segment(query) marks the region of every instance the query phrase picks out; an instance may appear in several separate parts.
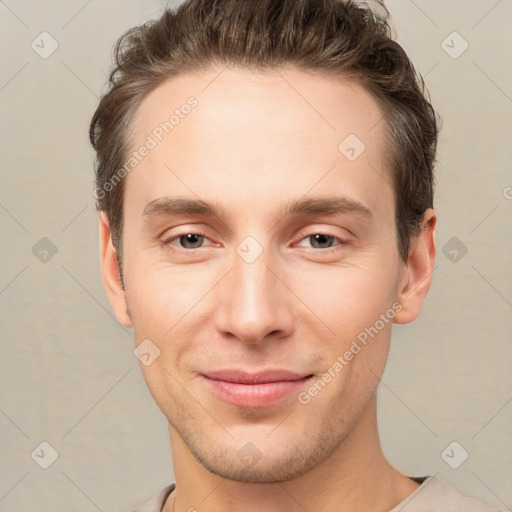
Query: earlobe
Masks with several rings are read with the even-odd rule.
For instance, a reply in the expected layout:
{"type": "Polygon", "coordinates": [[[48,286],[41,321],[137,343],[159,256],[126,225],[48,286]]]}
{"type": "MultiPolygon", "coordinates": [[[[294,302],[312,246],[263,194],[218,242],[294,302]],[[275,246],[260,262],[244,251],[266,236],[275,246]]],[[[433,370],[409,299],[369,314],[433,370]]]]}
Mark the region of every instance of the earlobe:
{"type": "Polygon", "coordinates": [[[435,230],[437,222],[437,217],[435,211],[430,208],[425,211],[422,221],[420,233],[412,241],[407,263],[404,267],[397,299],[403,308],[395,315],[394,323],[403,324],[411,322],[417,318],[419,314],[424,300],[430,288],[436,253],[435,230]]]}
{"type": "Polygon", "coordinates": [[[108,217],[104,211],[99,211],[99,230],[100,262],[103,282],[107,296],[111,304],[115,314],[119,322],[126,327],[131,328],[132,325],[126,301],[125,291],[122,284],[120,276],[118,258],[112,241],[109,221],[108,217]]]}

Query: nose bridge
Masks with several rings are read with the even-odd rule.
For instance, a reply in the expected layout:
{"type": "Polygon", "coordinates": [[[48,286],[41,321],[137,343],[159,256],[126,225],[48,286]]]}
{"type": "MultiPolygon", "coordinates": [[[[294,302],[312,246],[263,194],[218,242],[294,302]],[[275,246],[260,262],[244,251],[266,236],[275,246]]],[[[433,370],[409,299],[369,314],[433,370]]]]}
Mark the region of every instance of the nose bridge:
{"type": "Polygon", "coordinates": [[[226,335],[236,336],[240,341],[253,344],[263,341],[270,333],[288,334],[293,323],[284,292],[284,286],[275,275],[275,270],[271,269],[275,260],[272,256],[270,249],[264,249],[251,237],[247,237],[237,248],[233,255],[232,262],[232,269],[228,274],[222,285],[221,296],[218,305],[220,309],[217,316],[217,328],[226,335]]]}

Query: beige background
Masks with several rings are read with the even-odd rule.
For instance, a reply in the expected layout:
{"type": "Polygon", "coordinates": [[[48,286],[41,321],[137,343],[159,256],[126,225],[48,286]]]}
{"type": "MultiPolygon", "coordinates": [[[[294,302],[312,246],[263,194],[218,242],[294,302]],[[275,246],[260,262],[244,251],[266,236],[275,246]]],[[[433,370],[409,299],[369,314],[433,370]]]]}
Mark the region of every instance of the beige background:
{"type": "MultiPolygon", "coordinates": [[[[2,461],[0,472],[0,511],[128,511],[174,480],[166,422],[147,392],[134,356],[132,335],[114,320],[100,280],[96,218],[94,208],[92,155],[87,136],[88,124],[105,81],[113,42],[125,29],[159,15],[165,1],[7,0],[0,2],[1,67],[0,72],[1,131],[0,224],[3,244],[0,278],[1,337],[0,410],[2,461]],[[46,30],[60,45],[48,59],[41,58],[30,46],[46,30]],[[49,461],[51,449],[38,447],[45,440],[59,453],[51,467],[43,469],[32,459],[49,461]],[[57,251],[40,261],[49,246],[43,237],[50,239],[57,251]]],[[[380,387],[380,426],[385,453],[396,467],[411,475],[437,475],[462,490],[503,509],[512,507],[512,342],[512,65],[512,1],[387,0],[401,42],[426,80],[434,104],[444,120],[439,152],[437,208],[440,220],[437,235],[439,251],[432,288],[420,318],[414,324],[396,327],[389,362],[380,387]],[[441,43],[455,30],[470,46],[456,59],[447,54],[441,43]],[[470,456],[458,469],[452,469],[440,455],[452,441],[459,443],[452,458],[460,457],[464,448],[470,456]]],[[[452,34],[445,44],[452,53],[462,50],[463,40],[452,34]]]]}

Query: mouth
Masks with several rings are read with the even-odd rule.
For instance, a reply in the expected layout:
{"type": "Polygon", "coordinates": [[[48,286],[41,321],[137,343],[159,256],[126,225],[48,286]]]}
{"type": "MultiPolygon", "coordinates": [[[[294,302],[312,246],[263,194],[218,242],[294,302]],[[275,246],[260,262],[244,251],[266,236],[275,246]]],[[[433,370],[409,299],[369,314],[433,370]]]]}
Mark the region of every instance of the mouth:
{"type": "Polygon", "coordinates": [[[218,398],[226,402],[240,407],[255,408],[261,408],[268,407],[277,403],[293,393],[297,393],[313,378],[312,374],[306,375],[279,369],[275,369],[252,373],[236,370],[221,370],[202,373],[200,376],[208,389],[218,398]]]}

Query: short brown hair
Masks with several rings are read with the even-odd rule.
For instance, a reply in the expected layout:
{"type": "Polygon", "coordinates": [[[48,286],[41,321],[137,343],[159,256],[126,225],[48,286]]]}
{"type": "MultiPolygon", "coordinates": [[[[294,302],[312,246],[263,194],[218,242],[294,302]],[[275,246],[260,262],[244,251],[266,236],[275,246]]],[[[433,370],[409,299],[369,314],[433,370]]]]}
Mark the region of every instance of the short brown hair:
{"type": "Polygon", "coordinates": [[[383,110],[390,144],[388,158],[395,195],[395,216],[399,254],[403,261],[407,260],[411,238],[418,234],[424,211],[433,205],[434,179],[433,171],[438,135],[436,114],[429,101],[423,78],[417,73],[402,47],[392,39],[388,11],[380,1],[376,11],[352,0],[187,0],[176,9],[166,9],[160,18],[129,30],[118,39],[114,51],[115,62],[109,78],[109,90],[102,98],[90,124],[90,141],[96,152],[96,187],[97,209],[106,211],[110,224],[113,242],[121,264],[124,178],[112,186],[117,171],[123,167],[129,143],[128,131],[136,109],[150,92],[169,78],[185,71],[204,70],[215,65],[232,65],[243,68],[261,70],[293,65],[302,70],[338,75],[356,80],[374,96],[383,110]]]}

